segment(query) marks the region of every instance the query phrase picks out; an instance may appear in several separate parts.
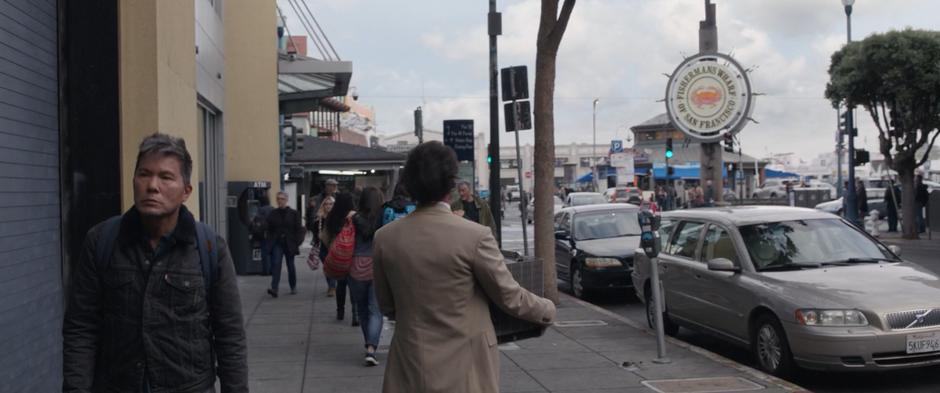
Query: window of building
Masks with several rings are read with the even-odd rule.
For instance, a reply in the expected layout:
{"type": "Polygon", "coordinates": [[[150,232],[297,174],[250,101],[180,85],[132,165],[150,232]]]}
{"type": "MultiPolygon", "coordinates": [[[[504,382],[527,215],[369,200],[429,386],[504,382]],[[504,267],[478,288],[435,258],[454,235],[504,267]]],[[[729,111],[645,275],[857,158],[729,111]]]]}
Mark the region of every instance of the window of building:
{"type": "Polygon", "coordinates": [[[501,169],[504,169],[517,168],[517,161],[514,159],[504,159],[500,160],[500,165],[501,169]]]}
{"type": "Polygon", "coordinates": [[[554,165],[557,169],[558,167],[562,167],[568,162],[568,158],[567,157],[557,158],[556,156],[554,165]]]}
{"type": "Polygon", "coordinates": [[[592,162],[590,157],[581,157],[579,161],[579,166],[582,167],[591,167],[592,162]]]}

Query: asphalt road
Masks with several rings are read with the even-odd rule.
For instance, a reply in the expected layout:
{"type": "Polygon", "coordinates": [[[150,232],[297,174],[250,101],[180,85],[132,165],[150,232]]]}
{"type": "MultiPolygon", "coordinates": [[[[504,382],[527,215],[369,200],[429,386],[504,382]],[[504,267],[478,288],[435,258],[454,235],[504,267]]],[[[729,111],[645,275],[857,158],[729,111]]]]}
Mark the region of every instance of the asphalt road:
{"type": "MultiPolygon", "coordinates": [[[[828,373],[800,370],[788,380],[814,392],[831,393],[940,393],[940,367],[930,367],[910,370],[852,373],[828,373]]],[[[746,365],[756,368],[749,351],[714,338],[710,336],[681,328],[677,338],[746,365]]],[[[629,293],[601,293],[588,300],[608,310],[645,325],[645,310],[630,290],[629,293]]],[[[902,258],[922,265],[940,275],[940,237],[932,241],[912,242],[887,242],[898,244],[902,249],[902,258]]],[[[522,230],[518,210],[514,215],[508,211],[503,223],[503,248],[518,251],[522,251],[522,230]]],[[[528,229],[530,251],[533,247],[531,225],[528,229]]],[[[569,291],[567,284],[559,280],[559,287],[565,291],[569,291]]]]}

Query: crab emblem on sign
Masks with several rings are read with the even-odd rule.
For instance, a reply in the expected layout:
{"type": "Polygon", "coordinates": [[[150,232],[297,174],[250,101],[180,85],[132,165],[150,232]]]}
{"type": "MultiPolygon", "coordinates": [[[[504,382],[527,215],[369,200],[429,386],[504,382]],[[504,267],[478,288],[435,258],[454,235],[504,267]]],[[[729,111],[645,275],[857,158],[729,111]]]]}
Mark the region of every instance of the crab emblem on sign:
{"type": "Polygon", "coordinates": [[[753,110],[753,100],[750,83],[746,71],[729,56],[722,54],[701,54],[684,60],[671,76],[666,91],[666,106],[668,115],[673,125],[692,139],[702,142],[715,142],[721,140],[728,133],[734,134],[740,131],[748,121],[753,110]]]}

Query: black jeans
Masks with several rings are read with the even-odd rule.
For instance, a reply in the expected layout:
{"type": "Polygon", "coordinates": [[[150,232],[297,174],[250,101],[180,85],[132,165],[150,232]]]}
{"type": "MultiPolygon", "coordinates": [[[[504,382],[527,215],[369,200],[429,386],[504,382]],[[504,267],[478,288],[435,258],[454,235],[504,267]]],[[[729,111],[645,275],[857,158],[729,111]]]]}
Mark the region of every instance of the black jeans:
{"type": "Polygon", "coordinates": [[[294,262],[294,255],[288,254],[283,246],[279,243],[275,243],[272,252],[272,276],[271,289],[277,294],[281,273],[281,261],[284,260],[287,266],[289,283],[290,287],[292,290],[296,289],[296,272],[294,262]]]}

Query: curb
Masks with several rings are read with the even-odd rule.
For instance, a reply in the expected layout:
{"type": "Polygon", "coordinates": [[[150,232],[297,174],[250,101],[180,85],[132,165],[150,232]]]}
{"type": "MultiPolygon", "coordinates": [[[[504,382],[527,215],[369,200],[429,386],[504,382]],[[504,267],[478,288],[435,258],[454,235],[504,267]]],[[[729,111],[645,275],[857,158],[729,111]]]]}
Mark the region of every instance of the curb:
{"type": "MultiPolygon", "coordinates": [[[[667,335],[665,338],[668,343],[675,346],[686,349],[703,356],[713,361],[739,371],[766,383],[775,385],[780,388],[789,392],[796,393],[808,393],[811,391],[792,383],[750,367],[739,363],[720,355],[700,347],[690,344],[667,335]]],[[[574,297],[564,293],[559,292],[560,295],[585,307],[622,322],[629,326],[655,337],[655,332],[650,331],[647,327],[637,323],[630,319],[616,314],[601,307],[574,297]]]]}

